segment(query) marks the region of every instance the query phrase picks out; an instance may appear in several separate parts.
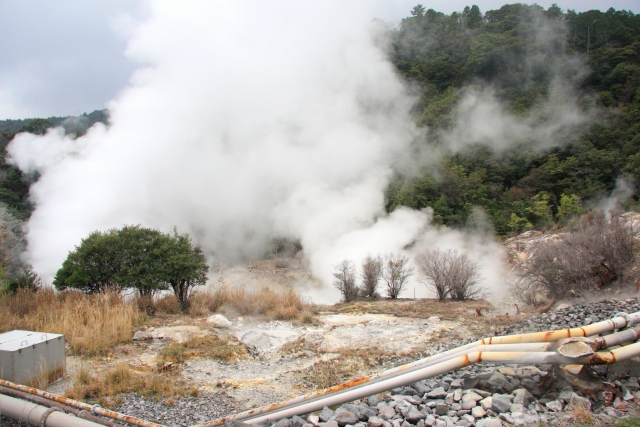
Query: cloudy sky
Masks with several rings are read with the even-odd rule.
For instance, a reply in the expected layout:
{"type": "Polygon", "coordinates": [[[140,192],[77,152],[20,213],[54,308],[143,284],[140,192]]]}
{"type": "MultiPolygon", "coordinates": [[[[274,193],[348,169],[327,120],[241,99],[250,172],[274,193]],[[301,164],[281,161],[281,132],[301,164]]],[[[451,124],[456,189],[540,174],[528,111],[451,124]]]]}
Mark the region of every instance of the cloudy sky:
{"type": "MultiPolygon", "coordinates": [[[[147,13],[145,3],[131,0],[1,0],[0,6],[0,119],[76,115],[102,108],[126,86],[133,71],[138,66],[126,56],[127,38],[134,26],[145,19],[147,13]]],[[[407,15],[418,0],[371,0],[367,11],[373,11],[373,17],[396,23],[407,15]]],[[[640,0],[569,0],[557,2],[562,8],[580,11],[595,9],[605,10],[611,7],[639,12],[640,0]]],[[[465,5],[477,3],[482,11],[499,8],[506,0],[481,0],[473,2],[465,0],[451,0],[446,2],[422,2],[426,7],[447,13],[462,10],[465,5]]],[[[537,3],[546,8],[554,2],[542,0],[537,3]]]]}

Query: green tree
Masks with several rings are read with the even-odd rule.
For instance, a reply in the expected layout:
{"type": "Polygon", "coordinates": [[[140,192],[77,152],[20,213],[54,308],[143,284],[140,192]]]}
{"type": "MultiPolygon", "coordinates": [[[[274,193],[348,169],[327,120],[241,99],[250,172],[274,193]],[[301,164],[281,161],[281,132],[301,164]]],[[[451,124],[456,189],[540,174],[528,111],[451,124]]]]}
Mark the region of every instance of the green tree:
{"type": "Polygon", "coordinates": [[[190,237],[186,234],[179,234],[174,229],[174,235],[165,242],[167,246],[165,250],[168,256],[164,262],[164,274],[166,282],[170,285],[183,310],[186,310],[189,306],[189,297],[194,287],[204,285],[207,279],[208,266],[204,255],[200,246],[192,244],[190,237]]]}
{"type": "Polygon", "coordinates": [[[159,231],[139,226],[126,226],[121,229],[112,229],[105,232],[96,231],[90,234],[74,251],[70,252],[62,267],[56,274],[53,284],[58,289],[72,288],[88,293],[104,292],[110,290],[135,289],[140,295],[151,296],[157,291],[171,288],[183,309],[187,309],[190,292],[196,286],[206,284],[208,268],[205,258],[200,247],[193,245],[187,234],[178,234],[175,230],[172,236],[159,231]]]}
{"type": "Polygon", "coordinates": [[[568,194],[562,194],[558,208],[557,217],[560,221],[564,221],[571,217],[575,215],[581,215],[583,211],[582,207],[580,203],[580,198],[574,194],[566,195],[568,194]]]}
{"type": "Polygon", "coordinates": [[[512,231],[517,232],[525,228],[531,228],[532,224],[525,218],[520,217],[515,213],[511,213],[510,220],[508,224],[508,226],[512,231]]]}

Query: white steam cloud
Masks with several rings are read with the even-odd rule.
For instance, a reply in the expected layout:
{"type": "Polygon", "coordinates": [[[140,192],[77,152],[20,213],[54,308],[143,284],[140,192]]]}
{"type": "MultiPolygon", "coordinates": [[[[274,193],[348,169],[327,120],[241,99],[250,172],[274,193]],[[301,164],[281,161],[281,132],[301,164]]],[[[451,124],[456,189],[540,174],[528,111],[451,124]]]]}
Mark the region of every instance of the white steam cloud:
{"type": "MultiPolygon", "coordinates": [[[[260,257],[274,236],[300,239],[315,275],[329,285],[333,265],[348,257],[357,263],[368,253],[412,253],[412,248],[439,246],[473,250],[472,258],[485,262],[485,279],[497,283],[501,251],[498,244],[477,244],[460,233],[430,228],[430,213],[399,209],[387,216],[384,209],[384,192],[392,172],[420,135],[408,113],[413,103],[391,65],[372,40],[370,3],[344,2],[203,2],[153,2],[149,19],[137,27],[129,42],[127,54],[144,65],[134,74],[131,85],[109,104],[111,126],[96,125],[75,141],[58,129],[41,136],[20,133],[8,147],[12,161],[24,171],[39,171],[41,177],[30,190],[36,208],[28,224],[27,260],[49,282],[71,249],[91,232],[135,223],[169,232],[175,225],[180,232],[189,232],[210,256],[227,261],[260,257]]],[[[338,300],[338,291],[327,287],[326,300],[338,300]]]]}

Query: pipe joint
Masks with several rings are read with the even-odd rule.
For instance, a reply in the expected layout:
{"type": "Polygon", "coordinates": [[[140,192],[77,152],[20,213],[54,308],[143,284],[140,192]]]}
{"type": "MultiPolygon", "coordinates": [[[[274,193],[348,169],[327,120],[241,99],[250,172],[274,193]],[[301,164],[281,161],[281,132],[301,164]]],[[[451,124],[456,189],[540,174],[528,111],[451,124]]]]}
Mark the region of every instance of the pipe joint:
{"type": "Polygon", "coordinates": [[[623,329],[629,326],[633,323],[631,316],[628,313],[624,312],[620,312],[615,314],[615,317],[621,317],[625,319],[626,323],[624,327],[618,328],[619,329],[623,329]]]}
{"type": "Polygon", "coordinates": [[[64,412],[60,409],[55,407],[51,407],[44,411],[40,418],[39,422],[39,426],[42,427],[46,427],[46,421],[49,415],[54,412],[64,412]]]}

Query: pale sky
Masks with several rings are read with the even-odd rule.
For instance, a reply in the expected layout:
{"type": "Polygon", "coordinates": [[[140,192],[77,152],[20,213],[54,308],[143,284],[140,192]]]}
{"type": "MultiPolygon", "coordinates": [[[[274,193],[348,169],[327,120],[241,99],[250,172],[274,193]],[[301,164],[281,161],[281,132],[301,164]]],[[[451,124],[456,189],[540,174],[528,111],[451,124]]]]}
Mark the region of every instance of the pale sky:
{"type": "MultiPolygon", "coordinates": [[[[125,54],[128,33],[138,22],[143,21],[146,15],[145,3],[138,0],[1,0],[0,5],[0,114],[0,120],[39,117],[76,115],[103,108],[124,89],[137,65],[131,62],[125,54]]],[[[373,17],[396,23],[408,15],[413,6],[421,2],[416,0],[369,0],[367,11],[373,11],[373,17]]],[[[579,12],[592,9],[606,10],[610,7],[640,12],[640,0],[611,0],[606,2],[593,0],[556,1],[563,10],[573,9],[579,12]]],[[[460,11],[467,5],[477,4],[483,13],[511,2],[499,0],[452,0],[445,2],[422,1],[423,6],[447,13],[460,11]]],[[[538,1],[545,9],[555,1],[538,1]]]]}

